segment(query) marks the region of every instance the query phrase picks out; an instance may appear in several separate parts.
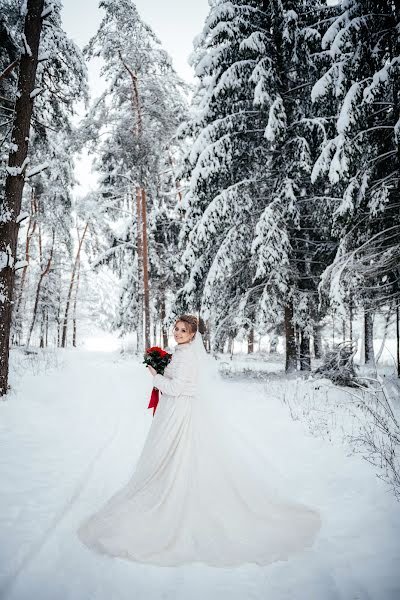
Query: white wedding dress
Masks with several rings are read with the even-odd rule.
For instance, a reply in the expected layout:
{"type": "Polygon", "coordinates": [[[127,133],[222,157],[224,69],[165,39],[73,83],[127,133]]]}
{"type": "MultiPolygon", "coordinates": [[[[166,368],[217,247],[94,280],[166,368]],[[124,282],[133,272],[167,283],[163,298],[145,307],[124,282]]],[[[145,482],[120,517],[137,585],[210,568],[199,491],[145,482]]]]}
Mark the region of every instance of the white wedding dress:
{"type": "Polygon", "coordinates": [[[251,440],[240,439],[224,417],[223,411],[214,410],[218,405],[218,383],[213,389],[216,397],[212,397],[211,391],[198,393],[205,363],[198,353],[200,348],[205,353],[201,335],[196,333],[195,343],[179,344],[163,376],[155,375],[153,383],[162,393],[148,435],[132,476],[126,485],[108,500],[102,508],[82,523],[78,530],[79,539],[91,549],[112,556],[156,565],[171,566],[198,561],[215,566],[232,566],[250,562],[265,565],[277,560],[287,560],[291,554],[312,546],[321,523],[318,511],[282,496],[276,482],[270,483],[268,465],[251,452],[251,440]]]}

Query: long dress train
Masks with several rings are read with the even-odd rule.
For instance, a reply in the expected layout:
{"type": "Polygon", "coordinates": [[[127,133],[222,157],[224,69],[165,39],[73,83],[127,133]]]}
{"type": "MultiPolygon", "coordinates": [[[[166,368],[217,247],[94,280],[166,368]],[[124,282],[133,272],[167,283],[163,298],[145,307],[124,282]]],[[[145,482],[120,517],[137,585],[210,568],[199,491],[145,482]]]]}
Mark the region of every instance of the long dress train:
{"type": "Polygon", "coordinates": [[[243,442],[239,445],[224,424],[209,419],[192,393],[198,377],[194,354],[189,344],[180,344],[176,349],[164,375],[156,375],[154,383],[162,392],[148,435],[134,472],[127,484],[109,499],[101,509],[82,523],[78,530],[79,539],[90,548],[108,555],[151,564],[170,566],[199,561],[214,566],[231,566],[251,562],[262,565],[278,560],[286,560],[291,555],[312,546],[321,524],[319,512],[298,502],[293,502],[284,497],[269,478],[267,467],[258,464],[243,442]]]}

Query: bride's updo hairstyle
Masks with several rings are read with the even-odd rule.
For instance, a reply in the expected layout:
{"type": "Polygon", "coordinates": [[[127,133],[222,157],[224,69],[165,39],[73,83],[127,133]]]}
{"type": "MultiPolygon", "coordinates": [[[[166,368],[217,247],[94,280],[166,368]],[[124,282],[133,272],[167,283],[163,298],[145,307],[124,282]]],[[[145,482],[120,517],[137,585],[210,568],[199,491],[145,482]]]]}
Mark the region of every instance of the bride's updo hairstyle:
{"type": "Polygon", "coordinates": [[[175,320],[175,326],[177,322],[182,322],[186,323],[189,327],[191,333],[196,333],[198,330],[202,334],[204,334],[206,329],[203,319],[201,318],[198,319],[196,316],[192,315],[185,314],[180,316],[175,320]]]}

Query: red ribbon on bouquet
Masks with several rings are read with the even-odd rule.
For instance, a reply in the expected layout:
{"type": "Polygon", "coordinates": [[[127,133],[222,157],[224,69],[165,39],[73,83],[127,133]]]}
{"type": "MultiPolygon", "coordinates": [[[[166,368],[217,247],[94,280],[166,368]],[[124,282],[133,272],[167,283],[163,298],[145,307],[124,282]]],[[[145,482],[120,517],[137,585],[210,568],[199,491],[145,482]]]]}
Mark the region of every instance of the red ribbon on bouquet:
{"type": "MultiPolygon", "coordinates": [[[[154,368],[156,372],[162,375],[166,366],[168,365],[172,357],[172,355],[156,345],[147,349],[146,350],[143,363],[154,368]]],[[[159,401],[159,391],[157,387],[153,387],[148,408],[153,408],[153,417],[159,401]]]]}
{"type": "Polygon", "coordinates": [[[153,417],[159,401],[159,391],[157,388],[153,388],[152,391],[148,408],[153,408],[153,417]]]}

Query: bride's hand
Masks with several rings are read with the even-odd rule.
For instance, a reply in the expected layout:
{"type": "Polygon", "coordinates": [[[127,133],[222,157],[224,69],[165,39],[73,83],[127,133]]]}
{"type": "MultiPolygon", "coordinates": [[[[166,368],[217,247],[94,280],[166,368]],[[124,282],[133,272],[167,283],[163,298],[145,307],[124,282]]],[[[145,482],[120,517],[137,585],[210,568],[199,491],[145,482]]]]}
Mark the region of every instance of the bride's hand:
{"type": "Polygon", "coordinates": [[[154,376],[157,374],[157,373],[155,369],[150,365],[147,365],[148,370],[149,370],[153,377],[154,376]]]}

